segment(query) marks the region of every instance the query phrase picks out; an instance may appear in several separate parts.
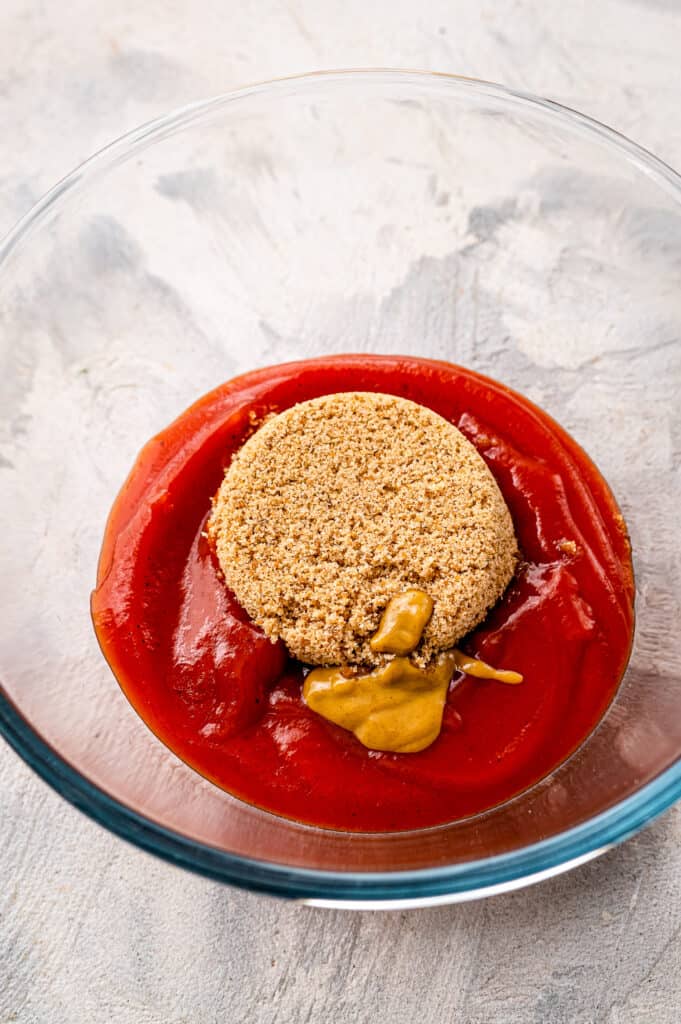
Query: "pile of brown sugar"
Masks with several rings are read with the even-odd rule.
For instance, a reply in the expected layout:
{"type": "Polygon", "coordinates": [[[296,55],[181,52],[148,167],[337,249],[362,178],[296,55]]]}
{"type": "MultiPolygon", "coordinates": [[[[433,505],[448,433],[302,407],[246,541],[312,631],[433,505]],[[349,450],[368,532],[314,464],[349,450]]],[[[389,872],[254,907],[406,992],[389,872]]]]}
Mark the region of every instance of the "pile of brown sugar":
{"type": "Polygon", "coordinates": [[[244,445],[230,465],[216,497],[208,527],[225,580],[249,615],[272,639],[281,638],[293,655],[306,663],[320,665],[377,665],[387,658],[370,650],[369,641],[390,598],[409,588],[423,589],[434,600],[434,611],[412,660],[423,666],[440,650],[448,649],[482,620],[512,579],[517,559],[517,546],[511,516],[495,480],[477,451],[454,426],[429,409],[410,401],[382,394],[358,392],[333,394],[297,405],[268,420],[244,445]]]}

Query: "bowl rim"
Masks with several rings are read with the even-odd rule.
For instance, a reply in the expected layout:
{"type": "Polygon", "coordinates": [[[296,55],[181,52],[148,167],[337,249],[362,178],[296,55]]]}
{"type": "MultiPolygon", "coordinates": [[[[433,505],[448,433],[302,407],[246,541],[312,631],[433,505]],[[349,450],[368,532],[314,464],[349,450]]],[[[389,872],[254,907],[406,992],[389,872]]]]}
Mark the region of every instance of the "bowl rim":
{"type": "MultiPolygon", "coordinates": [[[[198,874],[247,889],[304,900],[317,905],[356,908],[391,908],[453,902],[510,890],[547,878],[591,859],[637,832],[681,798],[681,758],[636,792],[596,816],[557,835],[506,854],[435,868],[381,872],[347,872],[312,870],[232,854],[166,828],[117,800],[72,767],[29,723],[3,689],[0,680],[0,733],[26,763],[64,798],[106,828],[139,847],[198,874]]],[[[133,154],[230,104],[262,92],[292,90],[321,82],[336,83],[428,84],[490,97],[523,108],[535,108],[549,114],[607,148],[615,150],[681,204],[681,177],[668,165],[620,133],[594,119],[557,102],[483,80],[439,72],[386,68],[362,68],[311,72],[267,80],[186,105],[123,134],[90,157],[52,187],[0,241],[0,272],[11,255],[54,210],[54,207],[133,154]]]]}

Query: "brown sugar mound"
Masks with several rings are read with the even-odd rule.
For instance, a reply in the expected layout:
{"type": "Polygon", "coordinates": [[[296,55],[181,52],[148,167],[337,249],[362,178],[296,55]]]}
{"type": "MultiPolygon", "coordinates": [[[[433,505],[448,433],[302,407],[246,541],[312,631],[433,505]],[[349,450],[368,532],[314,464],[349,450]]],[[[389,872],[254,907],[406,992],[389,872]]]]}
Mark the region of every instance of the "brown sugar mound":
{"type": "Polygon", "coordinates": [[[230,465],[216,497],[208,527],[225,580],[249,615],[272,640],[281,638],[292,654],[307,664],[328,665],[383,663],[387,656],[372,652],[369,641],[390,598],[409,588],[423,589],[434,600],[434,611],[412,660],[424,666],[437,651],[450,648],[484,618],[511,580],[518,557],[511,515],[494,479],[482,458],[457,428],[427,408],[407,400],[383,394],[357,392],[333,394],[299,404],[268,420],[243,446],[230,465]]]}

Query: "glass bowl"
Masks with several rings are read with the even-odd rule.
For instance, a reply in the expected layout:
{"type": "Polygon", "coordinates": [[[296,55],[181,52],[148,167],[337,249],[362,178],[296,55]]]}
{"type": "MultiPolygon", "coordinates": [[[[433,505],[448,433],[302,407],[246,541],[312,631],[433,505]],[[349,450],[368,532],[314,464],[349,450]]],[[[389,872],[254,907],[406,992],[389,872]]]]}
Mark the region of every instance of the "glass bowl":
{"type": "Polygon", "coordinates": [[[677,539],[681,498],[681,181],[670,169],[619,135],[571,110],[486,83],[433,74],[365,71],[322,74],[258,85],[180,110],[117,141],[62,181],[17,225],[0,249],[1,360],[0,389],[3,630],[0,651],[0,726],[11,745],[63,796],[114,832],[182,866],[233,884],[323,904],[369,908],[447,902],[511,889],[585,861],[642,827],[681,795],[681,550],[677,539]],[[630,527],[637,578],[637,628],[631,661],[619,693],[599,727],[570,759],[533,789],[482,815],[439,828],[383,835],[345,834],[296,824],[242,803],[204,780],[160,744],[128,704],[98,650],[87,607],[107,512],[140,446],[198,396],[243,370],[292,359],[346,351],[420,354],[464,364],[507,383],[543,406],[587,448],[613,489],[630,527]]]}

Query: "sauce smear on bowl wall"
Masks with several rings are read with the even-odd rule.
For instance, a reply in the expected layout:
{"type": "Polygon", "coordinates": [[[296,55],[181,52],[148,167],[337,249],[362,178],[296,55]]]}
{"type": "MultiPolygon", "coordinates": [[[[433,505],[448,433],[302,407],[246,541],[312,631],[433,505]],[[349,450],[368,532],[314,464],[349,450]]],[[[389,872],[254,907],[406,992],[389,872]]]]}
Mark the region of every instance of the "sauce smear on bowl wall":
{"type": "Polygon", "coordinates": [[[531,786],[562,762],[596,726],[615,693],[629,656],[633,626],[633,581],[629,543],[622,518],[604,479],[578,445],[541,410],[500,384],[454,365],[405,357],[338,356],[267,368],[231,381],[203,397],[143,449],[115,503],[107,525],[92,602],[94,624],[101,647],[130,702],[162,741],[208,779],[248,802],[304,822],[344,830],[387,831],[433,826],[484,811],[531,786]],[[512,686],[456,674],[446,702],[441,735],[423,751],[405,754],[367,750],[351,733],[314,713],[302,699],[304,667],[289,658],[282,643],[272,643],[251,621],[226,588],[204,531],[211,501],[231,459],[265,416],[319,396],[349,391],[379,392],[420,402],[457,426],[484,457],[512,514],[522,559],[510,587],[483,623],[459,645],[465,654],[522,673],[523,685],[512,686]]]}

